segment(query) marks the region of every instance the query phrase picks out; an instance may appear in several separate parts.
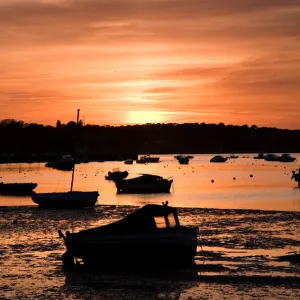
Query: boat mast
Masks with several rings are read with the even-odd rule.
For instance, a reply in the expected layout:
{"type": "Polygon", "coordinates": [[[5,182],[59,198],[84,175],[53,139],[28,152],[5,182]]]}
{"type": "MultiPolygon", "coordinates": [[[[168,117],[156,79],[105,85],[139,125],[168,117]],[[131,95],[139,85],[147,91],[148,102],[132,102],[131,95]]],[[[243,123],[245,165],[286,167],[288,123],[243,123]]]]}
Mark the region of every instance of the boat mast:
{"type": "MultiPolygon", "coordinates": [[[[70,190],[72,193],[73,187],[74,176],[75,166],[75,160],[73,166],[72,171],[72,175],[71,186],[70,190]]],[[[76,122],[78,128],[79,121],[79,117],[80,109],[77,109],[77,120],[76,122]]]]}

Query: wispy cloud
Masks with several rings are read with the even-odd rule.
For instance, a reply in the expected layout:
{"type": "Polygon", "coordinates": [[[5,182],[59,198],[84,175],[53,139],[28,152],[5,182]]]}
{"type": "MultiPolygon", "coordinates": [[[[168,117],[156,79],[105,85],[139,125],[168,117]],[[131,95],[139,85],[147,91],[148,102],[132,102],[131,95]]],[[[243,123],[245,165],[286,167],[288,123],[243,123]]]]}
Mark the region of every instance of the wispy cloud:
{"type": "Polygon", "coordinates": [[[300,0],[183,0],[113,0],[109,1],[89,0],[1,0],[0,5],[0,41],[1,45],[0,60],[0,118],[12,117],[21,118],[20,109],[16,110],[17,103],[27,110],[26,117],[42,122],[54,123],[57,118],[68,118],[76,105],[91,111],[92,119],[97,121],[101,119],[114,124],[127,121],[122,117],[127,109],[139,110],[160,110],[173,116],[174,120],[197,121],[251,123],[256,120],[267,125],[300,127],[300,117],[294,108],[299,98],[300,68],[299,48],[300,44],[300,0]],[[56,118],[47,112],[55,108],[56,118]],[[265,118],[255,118],[259,114],[266,114],[265,118]]]}

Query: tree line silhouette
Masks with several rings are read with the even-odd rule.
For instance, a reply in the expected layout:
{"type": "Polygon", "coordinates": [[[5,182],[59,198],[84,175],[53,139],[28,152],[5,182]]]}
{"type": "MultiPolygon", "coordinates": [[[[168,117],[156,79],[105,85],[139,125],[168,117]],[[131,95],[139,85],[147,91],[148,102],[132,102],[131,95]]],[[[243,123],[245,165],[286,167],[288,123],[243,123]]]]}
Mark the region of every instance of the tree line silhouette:
{"type": "Polygon", "coordinates": [[[12,119],[5,119],[0,122],[0,154],[2,161],[10,157],[30,157],[34,160],[40,160],[36,157],[49,156],[55,156],[67,153],[73,155],[88,155],[90,160],[106,157],[106,159],[118,159],[135,158],[139,153],[160,154],[187,153],[251,153],[266,152],[279,153],[290,152],[295,153],[300,151],[300,130],[293,130],[243,125],[241,126],[220,124],[192,123],[176,124],[172,123],[164,124],[153,124],[118,126],[83,125],[82,120],[77,124],[73,120],[64,125],[58,120],[55,126],[44,125],[35,123],[26,123],[12,119]]]}

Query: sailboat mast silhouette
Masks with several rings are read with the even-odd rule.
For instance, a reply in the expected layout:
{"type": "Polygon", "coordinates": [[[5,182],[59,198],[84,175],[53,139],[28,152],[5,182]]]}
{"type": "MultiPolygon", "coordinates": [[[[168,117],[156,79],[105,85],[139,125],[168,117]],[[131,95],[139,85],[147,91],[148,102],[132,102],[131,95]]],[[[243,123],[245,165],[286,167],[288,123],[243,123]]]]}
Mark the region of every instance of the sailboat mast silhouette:
{"type": "MultiPolygon", "coordinates": [[[[99,195],[98,191],[73,191],[73,187],[75,168],[75,161],[72,170],[72,177],[70,191],[66,192],[42,193],[36,193],[32,196],[32,200],[41,207],[50,208],[78,208],[93,207],[95,204],[99,195]]],[[[78,108],[77,113],[77,122],[76,131],[79,127],[79,115],[80,111],[78,108]]],[[[77,135],[78,136],[77,132],[75,132],[77,135]]]]}
{"type": "MultiPolygon", "coordinates": [[[[74,162],[72,170],[72,177],[70,190],[72,193],[73,189],[74,176],[75,168],[75,162],[74,162]]],[[[77,127],[78,129],[79,119],[80,109],[77,109],[77,122],[76,120],[77,127]]]]}

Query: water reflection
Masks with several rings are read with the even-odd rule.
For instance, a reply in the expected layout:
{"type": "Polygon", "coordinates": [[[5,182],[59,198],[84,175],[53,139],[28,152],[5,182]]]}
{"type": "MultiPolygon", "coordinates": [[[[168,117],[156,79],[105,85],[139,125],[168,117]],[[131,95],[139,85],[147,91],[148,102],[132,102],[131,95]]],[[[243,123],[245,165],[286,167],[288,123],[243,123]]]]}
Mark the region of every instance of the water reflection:
{"type": "MultiPolygon", "coordinates": [[[[172,155],[160,155],[161,163],[125,165],[121,162],[92,163],[76,165],[74,184],[74,190],[99,190],[98,204],[113,205],[141,205],[147,203],[159,203],[168,200],[171,205],[179,207],[200,207],[228,209],[254,209],[300,211],[300,200],[299,189],[295,189],[296,183],[290,179],[292,170],[298,169],[297,163],[283,163],[267,162],[253,159],[253,155],[239,155],[239,158],[220,164],[209,163],[210,155],[197,155],[191,160],[189,165],[179,165],[172,155]],[[118,195],[114,182],[106,181],[104,176],[114,168],[118,168],[122,171],[127,170],[130,178],[137,176],[142,173],[156,174],[165,177],[173,177],[174,181],[169,194],[147,195],[118,195]]],[[[71,173],[48,168],[41,164],[33,164],[12,164],[0,165],[2,181],[7,182],[38,182],[38,187],[34,190],[38,192],[65,192],[70,189],[71,173]]],[[[11,197],[0,195],[0,205],[6,206],[13,205],[35,205],[29,197],[11,197]]],[[[300,154],[294,155],[300,160],[300,154]]]]}

